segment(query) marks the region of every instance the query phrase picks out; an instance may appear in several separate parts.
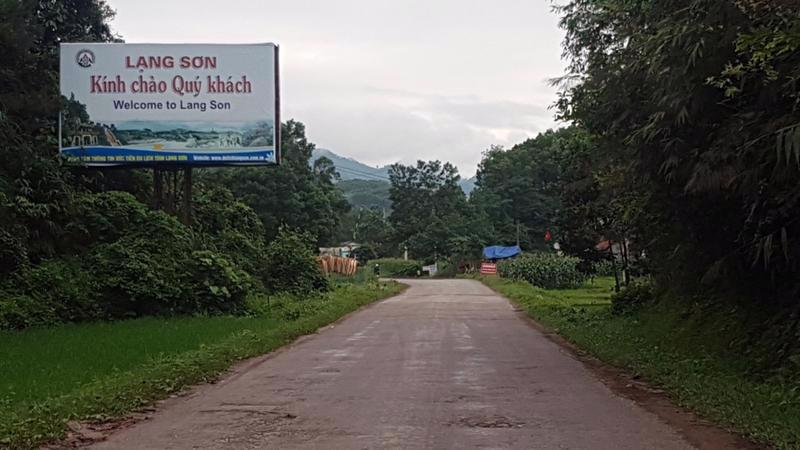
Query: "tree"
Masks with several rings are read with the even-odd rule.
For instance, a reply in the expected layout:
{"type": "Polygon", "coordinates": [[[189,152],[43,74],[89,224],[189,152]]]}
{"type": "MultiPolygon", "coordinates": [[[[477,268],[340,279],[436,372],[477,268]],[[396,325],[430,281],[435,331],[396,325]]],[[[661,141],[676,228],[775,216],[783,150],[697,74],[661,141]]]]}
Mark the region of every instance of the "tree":
{"type": "Polygon", "coordinates": [[[359,209],[355,214],[355,220],[353,234],[353,238],[356,242],[368,244],[378,248],[381,248],[388,243],[392,236],[393,232],[391,226],[384,216],[382,211],[366,209],[359,209]]]}
{"type": "Polygon", "coordinates": [[[647,250],[661,280],[670,279],[669,287],[695,293],[711,288],[772,302],[795,300],[800,256],[800,189],[796,182],[800,165],[800,136],[796,114],[799,96],[797,88],[800,9],[795,2],[687,0],[647,1],[643,2],[574,0],[560,9],[566,34],[565,51],[570,60],[558,105],[560,116],[586,129],[593,137],[606,161],[600,188],[606,191],[617,191],[615,199],[627,197],[617,208],[615,227],[646,238],[647,250]],[[621,207],[635,205],[632,211],[621,207]]]}
{"type": "Polygon", "coordinates": [[[59,42],[74,41],[93,42],[114,40],[107,23],[114,14],[103,0],[69,0],[60,2],[27,0],[19,1],[3,0],[0,4],[0,58],[3,62],[3,69],[0,73],[0,156],[3,162],[0,167],[0,228],[6,230],[6,237],[14,243],[13,248],[26,248],[26,257],[35,262],[55,254],[60,244],[59,235],[73,192],[74,177],[60,166],[55,158],[57,147],[57,119],[62,100],[58,92],[59,42]]]}
{"type": "Polygon", "coordinates": [[[391,184],[390,193],[393,208],[389,220],[394,230],[393,242],[398,248],[407,246],[412,256],[418,259],[433,260],[440,256],[448,256],[452,254],[451,239],[463,233],[467,209],[466,198],[458,183],[460,179],[456,168],[449,163],[418,161],[416,165],[410,166],[395,164],[390,167],[389,175],[391,184]]]}
{"type": "Polygon", "coordinates": [[[235,196],[254,209],[263,223],[267,239],[272,240],[282,225],[309,232],[321,246],[332,242],[342,216],[349,209],[349,205],[341,192],[333,183],[336,177],[333,166],[324,160],[310,167],[309,162],[315,145],[308,142],[305,133],[305,125],[291,119],[282,127],[282,164],[278,167],[262,167],[230,169],[212,169],[201,176],[210,183],[220,183],[232,191],[235,196]]]}
{"type": "Polygon", "coordinates": [[[471,195],[470,202],[485,213],[493,227],[495,243],[510,245],[516,244],[518,238],[521,245],[527,249],[544,248],[550,245],[543,238],[547,230],[555,231],[557,214],[561,205],[560,194],[560,172],[559,159],[563,151],[560,142],[567,131],[547,131],[508,150],[494,146],[485,152],[477,173],[476,188],[471,195]]]}
{"type": "Polygon", "coordinates": [[[313,161],[313,173],[323,185],[331,185],[336,182],[340,181],[341,177],[339,173],[337,172],[333,162],[324,155],[313,161]]]}

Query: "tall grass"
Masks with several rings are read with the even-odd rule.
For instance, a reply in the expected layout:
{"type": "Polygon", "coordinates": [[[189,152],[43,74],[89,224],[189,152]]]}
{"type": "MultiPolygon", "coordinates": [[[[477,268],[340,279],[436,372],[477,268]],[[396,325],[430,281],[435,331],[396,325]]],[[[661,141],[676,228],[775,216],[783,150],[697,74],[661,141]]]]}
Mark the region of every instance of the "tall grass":
{"type": "Polygon", "coordinates": [[[126,371],[148,362],[198,348],[202,345],[218,342],[236,332],[247,330],[255,331],[277,324],[273,318],[235,317],[187,317],[170,319],[148,318],[109,323],[75,324],[43,329],[31,329],[16,333],[0,332],[0,402],[8,405],[41,400],[68,393],[84,384],[115,373],[126,371]]]}

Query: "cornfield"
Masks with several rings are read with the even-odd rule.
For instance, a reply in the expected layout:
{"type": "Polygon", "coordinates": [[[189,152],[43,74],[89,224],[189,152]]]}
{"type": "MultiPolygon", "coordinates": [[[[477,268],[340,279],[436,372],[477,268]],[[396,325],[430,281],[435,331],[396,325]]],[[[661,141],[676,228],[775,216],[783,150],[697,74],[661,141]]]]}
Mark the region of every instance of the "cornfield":
{"type": "Polygon", "coordinates": [[[524,255],[513,259],[502,261],[498,264],[498,272],[501,277],[522,281],[526,281],[533,285],[546,289],[560,289],[578,287],[586,280],[586,276],[578,268],[579,258],[567,256],[563,256],[553,253],[536,252],[524,255]]]}

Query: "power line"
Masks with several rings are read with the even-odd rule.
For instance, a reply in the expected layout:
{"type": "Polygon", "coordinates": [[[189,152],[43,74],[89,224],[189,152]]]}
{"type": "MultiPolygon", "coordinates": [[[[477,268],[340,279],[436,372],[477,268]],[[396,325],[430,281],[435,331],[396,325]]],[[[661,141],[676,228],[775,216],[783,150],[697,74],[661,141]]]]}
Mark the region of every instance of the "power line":
{"type": "Polygon", "coordinates": [[[337,168],[337,170],[342,170],[352,173],[350,174],[355,174],[367,176],[384,179],[388,179],[388,177],[383,175],[368,172],[357,169],[355,169],[347,167],[340,167],[342,168],[337,168]]]}
{"type": "Polygon", "coordinates": [[[351,175],[358,176],[370,177],[373,179],[377,180],[390,181],[390,178],[385,176],[366,172],[354,169],[343,167],[336,167],[336,171],[348,173],[351,175]]]}

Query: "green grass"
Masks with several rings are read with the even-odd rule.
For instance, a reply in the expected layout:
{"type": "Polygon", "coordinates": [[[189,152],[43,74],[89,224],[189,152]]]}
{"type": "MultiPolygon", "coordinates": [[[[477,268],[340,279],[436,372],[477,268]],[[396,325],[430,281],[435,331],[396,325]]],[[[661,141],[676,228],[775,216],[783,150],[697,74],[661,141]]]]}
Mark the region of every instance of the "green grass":
{"type": "Polygon", "coordinates": [[[397,293],[403,288],[396,283],[341,284],[331,293],[319,298],[296,301],[286,298],[272,298],[267,308],[266,298],[251,299],[251,308],[262,313],[252,317],[192,317],[165,319],[151,318],[111,323],[81,324],[0,334],[0,447],[28,448],[62,436],[69,420],[120,416],[180,390],[189,385],[213,379],[237,360],[269,352],[319,328],[368,303],[397,293]]]}
{"type": "Polygon", "coordinates": [[[559,290],[543,290],[526,283],[509,281],[494,277],[481,277],[483,282],[521,306],[529,315],[589,353],[610,364],[624,368],[665,390],[675,402],[727,428],[747,435],[756,441],[784,449],[800,447],[800,388],[796,371],[768,377],[752,372],[758,354],[745,355],[731,350],[731,341],[742,338],[742,332],[730,314],[707,310],[688,312],[666,302],[659,303],[637,313],[623,316],[612,315],[610,311],[610,297],[613,280],[601,279],[581,289],[559,290]]]}
{"type": "Polygon", "coordinates": [[[164,358],[222,340],[235,332],[277,322],[269,319],[246,317],[189,317],[169,319],[149,318],[112,323],[100,323],[73,325],[0,334],[0,398],[4,404],[15,404],[41,400],[68,393],[91,381],[133,368],[154,359],[164,358]]]}

